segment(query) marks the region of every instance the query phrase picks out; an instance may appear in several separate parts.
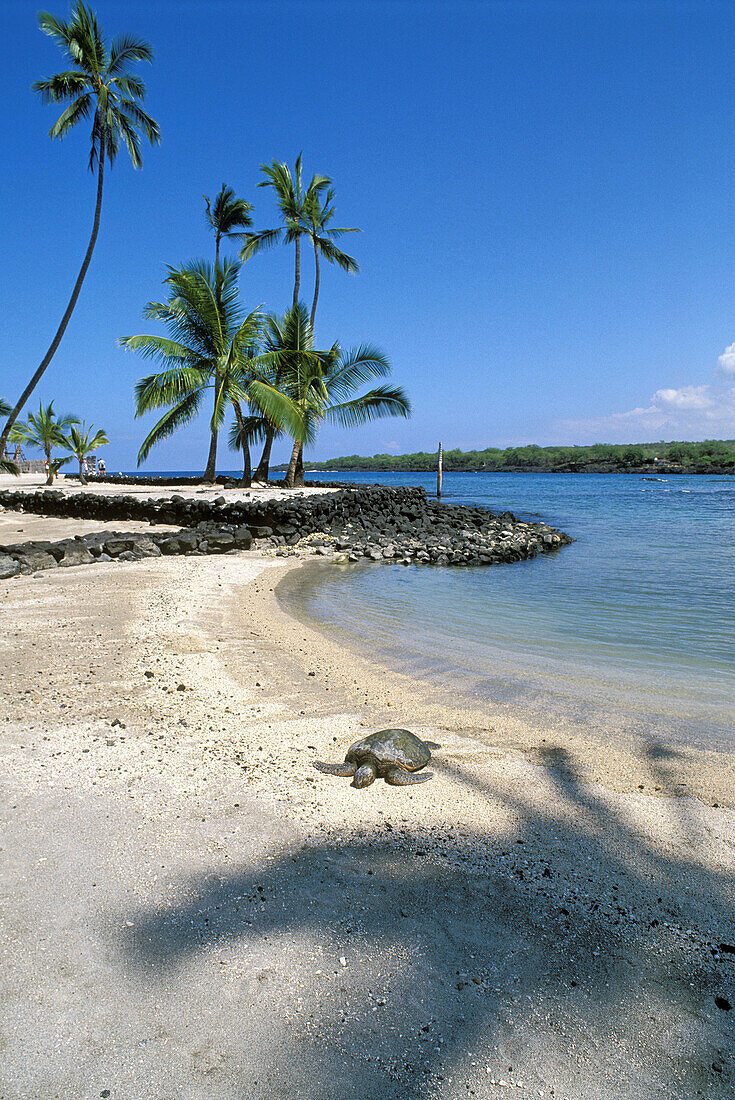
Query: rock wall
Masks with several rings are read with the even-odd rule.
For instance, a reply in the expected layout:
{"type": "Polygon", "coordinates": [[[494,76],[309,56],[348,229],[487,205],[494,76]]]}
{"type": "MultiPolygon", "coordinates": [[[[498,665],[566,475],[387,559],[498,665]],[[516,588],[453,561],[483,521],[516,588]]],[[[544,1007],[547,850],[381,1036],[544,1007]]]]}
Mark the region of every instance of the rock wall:
{"type": "Polygon", "coordinates": [[[181,530],[144,534],[122,534],[106,531],[56,543],[38,542],[0,546],[0,577],[46,568],[116,558],[128,560],[163,554],[206,554],[248,549],[253,545],[283,555],[303,549],[353,562],[361,560],[430,563],[455,566],[492,564],[519,560],[556,550],[572,541],[569,536],[542,523],[524,523],[508,512],[498,515],[485,509],[441,504],[428,500],[423,488],[375,486],[273,500],[228,502],[224,496],[206,502],[175,495],[153,499],[80,492],[71,495],[51,489],[31,493],[13,490],[0,492],[0,506],[13,510],[107,522],[125,520],[179,526],[181,530]]]}

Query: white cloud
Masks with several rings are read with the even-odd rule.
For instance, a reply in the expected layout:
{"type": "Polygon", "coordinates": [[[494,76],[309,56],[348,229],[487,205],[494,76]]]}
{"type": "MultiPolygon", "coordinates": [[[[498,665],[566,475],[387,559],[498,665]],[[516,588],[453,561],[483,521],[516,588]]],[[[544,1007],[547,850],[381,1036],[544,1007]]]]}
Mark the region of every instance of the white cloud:
{"type": "Polygon", "coordinates": [[[718,357],[718,369],[720,373],[727,375],[735,375],[735,343],[728,346],[723,354],[718,357]]]}
{"type": "Polygon", "coordinates": [[[653,407],[658,407],[663,409],[698,410],[713,408],[715,402],[710,394],[710,386],[705,384],[700,386],[685,386],[678,389],[660,389],[653,395],[652,402],[653,407]]]}
{"type": "MultiPolygon", "coordinates": [[[[595,418],[558,421],[556,427],[558,432],[575,442],[642,442],[660,438],[697,440],[706,438],[735,436],[735,388],[716,378],[715,383],[658,389],[650,399],[650,405],[595,418]]],[[[719,358],[715,375],[735,376],[735,342],[719,358]]]]}
{"type": "Polygon", "coordinates": [[[695,439],[735,436],[735,387],[705,384],[698,386],[685,386],[678,388],[664,388],[655,392],[648,406],[595,418],[560,421],[556,430],[570,442],[642,442],[660,438],[695,439]]]}

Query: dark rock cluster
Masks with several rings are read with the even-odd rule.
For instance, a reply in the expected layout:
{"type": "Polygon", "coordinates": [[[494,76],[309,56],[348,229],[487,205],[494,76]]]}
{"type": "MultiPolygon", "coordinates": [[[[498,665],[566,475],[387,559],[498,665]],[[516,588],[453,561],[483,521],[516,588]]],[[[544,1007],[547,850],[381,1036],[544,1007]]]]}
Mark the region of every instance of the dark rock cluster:
{"type": "Polygon", "coordinates": [[[222,553],[232,550],[249,549],[253,540],[249,528],[234,530],[223,528],[208,533],[183,529],[177,532],[168,531],[151,534],[107,531],[97,532],[55,542],[36,540],[18,544],[0,545],[0,580],[20,574],[33,573],[57,567],[65,567],[113,560],[132,561],[164,555],[222,553]]]}
{"type": "Polygon", "coordinates": [[[325,556],[336,552],[343,561],[371,560],[463,566],[516,561],[552,551],[572,541],[569,536],[542,523],[523,523],[508,511],[498,515],[485,509],[429,502],[422,488],[394,488],[371,486],[321,494],[257,501],[197,500],[174,494],[168,497],[142,499],[128,495],[68,494],[53,490],[27,493],[11,490],[0,493],[0,507],[47,515],[88,519],[137,521],[179,526],[181,530],[134,534],[105,531],[55,543],[39,542],[0,546],[0,578],[47,568],[109,559],[132,560],[163,554],[207,554],[249,549],[254,544],[283,555],[303,546],[325,556]]]}

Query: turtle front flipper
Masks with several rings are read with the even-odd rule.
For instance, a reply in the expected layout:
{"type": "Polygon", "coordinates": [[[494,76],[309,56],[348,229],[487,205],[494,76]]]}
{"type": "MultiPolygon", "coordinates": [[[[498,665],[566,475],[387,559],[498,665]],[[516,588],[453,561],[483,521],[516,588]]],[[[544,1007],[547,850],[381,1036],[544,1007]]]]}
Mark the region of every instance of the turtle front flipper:
{"type": "Polygon", "coordinates": [[[330,764],[319,761],[314,761],[313,766],[321,772],[343,777],[354,777],[356,770],[356,766],[354,762],[347,762],[340,764],[330,764]]]}
{"type": "Polygon", "coordinates": [[[398,786],[409,785],[421,783],[428,781],[434,777],[434,773],[428,772],[411,773],[397,767],[387,771],[384,777],[387,784],[398,786]]]}

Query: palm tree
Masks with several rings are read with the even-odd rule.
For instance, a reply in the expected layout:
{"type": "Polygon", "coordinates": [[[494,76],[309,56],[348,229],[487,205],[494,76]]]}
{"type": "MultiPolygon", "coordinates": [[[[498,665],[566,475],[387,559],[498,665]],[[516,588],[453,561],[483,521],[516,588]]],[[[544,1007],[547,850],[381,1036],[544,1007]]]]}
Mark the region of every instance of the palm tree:
{"type": "MultiPolygon", "coordinates": [[[[172,289],[167,303],[150,302],[143,316],[163,321],[172,336],[139,335],[120,338],[119,345],[162,363],[165,370],[140,379],[135,388],[137,418],[154,409],[167,408],[166,412],[148,434],[139,451],[138,466],[145,460],[153,447],[198,414],[205,391],[214,387],[215,395],[211,426],[213,432],[221,427],[227,406],[234,400],[251,403],[272,421],[285,426],[298,437],[303,436],[303,422],[299,412],[288,398],[254,373],[260,365],[268,366],[270,360],[256,355],[262,316],[257,309],[243,318],[238,296],[237,278],[240,264],[226,260],[213,270],[205,261],[194,261],[178,269],[170,268],[166,282],[172,289]]],[[[214,461],[208,462],[203,480],[214,482],[214,461]]]]}
{"type": "Polygon", "coordinates": [[[252,478],[250,446],[264,439],[268,424],[267,420],[261,415],[244,415],[240,401],[236,400],[232,401],[235,418],[231,426],[228,439],[230,450],[243,452],[243,472],[240,483],[244,487],[250,487],[252,478]]]}
{"type": "Polygon", "coordinates": [[[29,413],[27,422],[16,422],[12,430],[11,438],[15,441],[26,443],[44,451],[48,468],[47,485],[51,486],[60,467],[70,460],[70,456],[63,459],[52,459],[53,448],[59,446],[67,448],[67,442],[64,432],[72,426],[80,423],[78,418],[70,414],[57,417],[53,409],[53,401],[45,407],[40,403],[38,414],[29,413]]]}
{"type": "Polygon", "coordinates": [[[237,198],[232,188],[223,183],[212,204],[206,195],[203,196],[206,206],[206,219],[215,236],[215,263],[219,264],[220,244],[222,238],[229,238],[245,240],[247,235],[237,230],[248,229],[253,225],[251,215],[253,208],[247,201],[237,198]]]}
{"type": "Polygon", "coordinates": [[[139,130],[152,145],[161,141],[157,123],[140,107],[145,95],[144,83],[128,68],[133,63],[152,60],[152,50],[148,43],[129,35],[114,39],[108,48],[94,13],[80,0],[76,1],[68,24],[43,11],[38,17],[40,29],[59,45],[72,67],[49,78],[35,82],[33,87],[45,103],[69,103],[49,132],[51,139],[64,137],[80,121],[92,118],[89,169],[97,168],[97,193],[92,232],[83,262],[62,320],[47,352],[10,414],[0,437],[0,456],[4,451],[11,428],[50,362],[63,336],[76,304],[91,259],[99,230],[105,161],[112,167],[122,142],[126,146],[134,167],[142,167],[139,130]]]}
{"type": "MultiPolygon", "coordinates": [[[[220,191],[216,196],[213,203],[204,195],[207,221],[215,236],[215,268],[219,267],[220,259],[220,245],[222,238],[245,239],[245,234],[237,230],[250,228],[252,224],[251,214],[253,206],[244,200],[237,198],[233,189],[223,183],[220,191]]],[[[218,427],[213,427],[210,440],[210,452],[206,469],[211,471],[211,479],[214,480],[217,446],[218,427]]],[[[218,380],[215,376],[213,389],[216,396],[219,389],[218,380]]]]}
{"type": "MultiPolygon", "coordinates": [[[[0,473],[10,474],[16,476],[20,476],[20,470],[17,462],[19,446],[16,449],[16,455],[14,460],[7,457],[4,448],[0,455],[0,473]]],[[[6,416],[10,414],[11,410],[10,406],[0,397],[0,416],[6,416]]]]}
{"type": "Polygon", "coordinates": [[[304,426],[302,438],[295,439],[284,486],[290,488],[303,484],[303,445],[314,441],[321,421],[334,422],[346,427],[353,427],[384,416],[410,416],[410,401],[400,387],[378,386],[357,397],[352,396],[358,388],[370,380],[390,374],[391,368],[387,359],[375,346],[364,344],[345,353],[337,342],[327,351],[316,351],[313,347],[313,331],[303,304],[299,303],[296,309],[289,310],[282,321],[272,317],[267,320],[268,342],[275,353],[277,342],[282,343],[279,354],[282,367],[280,386],[300,411],[304,426]]]}
{"type": "Polygon", "coordinates": [[[319,259],[321,254],[329,263],[335,263],[348,273],[356,273],[360,270],[357,261],[336,247],[332,240],[346,233],[358,233],[360,229],[330,227],[329,223],[334,216],[334,190],[328,189],[323,204],[319,194],[310,194],[304,208],[304,218],[308,233],[313,245],[315,261],[315,287],[310,319],[310,323],[313,330],[320,285],[320,268],[319,259]]]}
{"type": "Polygon", "coordinates": [[[300,238],[308,232],[305,214],[306,210],[315,203],[323,190],[332,182],[324,176],[314,175],[305,191],[302,186],[301,171],[301,152],[296,160],[293,178],[286,163],[273,161],[271,167],[261,163],[261,170],[266,178],[258,183],[260,187],[270,186],[274,189],[283,222],[283,226],[248,234],[246,244],[240,253],[240,258],[246,260],[258,253],[281,243],[295,245],[295,277],[292,308],[296,308],[299,300],[300,276],[300,238]]]}
{"type": "MultiPolygon", "coordinates": [[[[313,348],[313,334],[305,318],[303,305],[299,303],[287,311],[282,318],[274,314],[266,316],[264,328],[264,351],[270,358],[272,374],[269,380],[275,390],[282,390],[283,380],[298,373],[300,363],[305,371],[310,363],[312,367],[314,357],[324,353],[315,352],[313,348]]],[[[272,423],[266,426],[265,439],[262,455],[255,476],[256,481],[267,482],[273,441],[280,434],[278,424],[272,423]]]]}
{"type": "Polygon", "coordinates": [[[104,430],[99,429],[92,438],[93,424],[87,429],[85,424],[82,420],[81,427],[72,426],[65,441],[65,445],[77,459],[79,464],[79,478],[82,485],[88,484],[85,469],[85,459],[100,446],[110,444],[104,430]]]}

